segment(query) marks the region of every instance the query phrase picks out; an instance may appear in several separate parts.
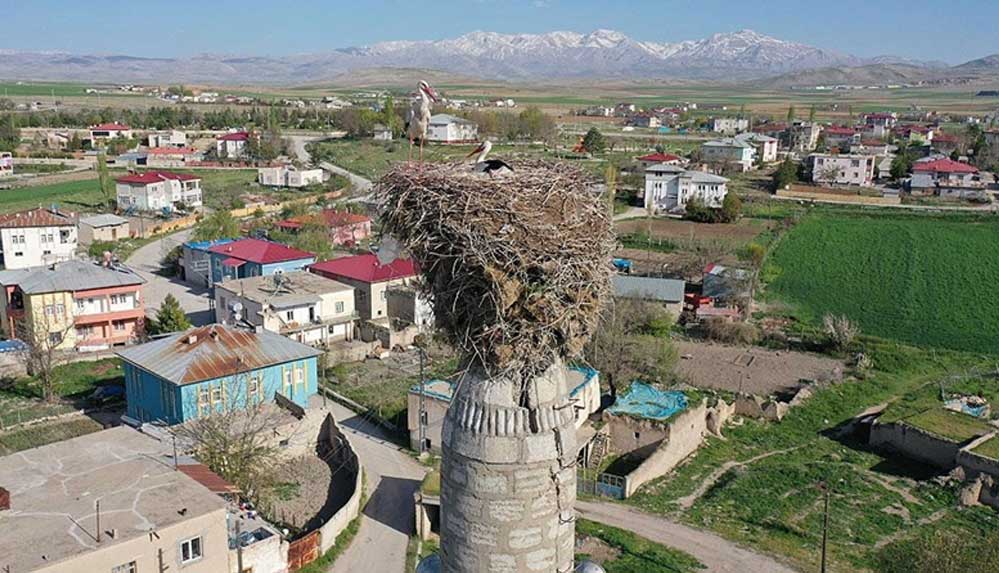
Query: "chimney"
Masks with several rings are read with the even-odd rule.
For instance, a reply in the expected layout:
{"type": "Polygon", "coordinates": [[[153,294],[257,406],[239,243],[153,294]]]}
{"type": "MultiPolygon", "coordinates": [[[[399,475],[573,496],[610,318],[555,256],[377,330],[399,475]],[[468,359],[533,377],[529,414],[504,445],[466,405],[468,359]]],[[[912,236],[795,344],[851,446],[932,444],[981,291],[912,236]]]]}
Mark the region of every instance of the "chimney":
{"type": "Polygon", "coordinates": [[[186,337],[186,340],[187,344],[192,345],[196,343],[198,339],[197,335],[192,333],[186,337]]]}
{"type": "Polygon", "coordinates": [[[10,510],[11,506],[10,497],[10,492],[6,489],[0,486],[0,511],[10,510]]]}

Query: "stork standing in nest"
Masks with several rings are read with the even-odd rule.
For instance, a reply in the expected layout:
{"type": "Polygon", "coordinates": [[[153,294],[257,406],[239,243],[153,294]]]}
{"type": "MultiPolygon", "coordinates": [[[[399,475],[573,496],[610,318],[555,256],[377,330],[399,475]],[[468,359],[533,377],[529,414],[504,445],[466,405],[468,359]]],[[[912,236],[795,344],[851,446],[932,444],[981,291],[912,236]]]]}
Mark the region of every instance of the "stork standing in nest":
{"type": "Polygon", "coordinates": [[[406,129],[410,144],[409,153],[409,160],[411,161],[414,142],[419,139],[419,162],[423,162],[423,148],[429,127],[431,115],[431,102],[438,102],[437,94],[426,81],[420,80],[418,87],[418,98],[413,101],[407,116],[406,129]]]}
{"type": "Polygon", "coordinates": [[[473,166],[473,170],[488,174],[491,178],[495,172],[502,172],[503,169],[513,171],[512,167],[501,159],[487,159],[487,156],[491,150],[492,144],[490,140],[485,140],[479,146],[466,156],[466,159],[471,157],[477,155],[473,166]]]}

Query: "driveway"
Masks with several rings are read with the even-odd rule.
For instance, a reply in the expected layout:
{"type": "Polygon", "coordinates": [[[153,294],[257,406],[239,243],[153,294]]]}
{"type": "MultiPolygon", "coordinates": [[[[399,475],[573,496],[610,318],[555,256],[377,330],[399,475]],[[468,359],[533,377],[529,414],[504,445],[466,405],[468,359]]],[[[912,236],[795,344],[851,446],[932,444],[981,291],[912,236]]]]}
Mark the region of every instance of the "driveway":
{"type": "Polygon", "coordinates": [[[345,552],[337,558],[330,573],[401,573],[406,571],[406,552],[410,536],[415,532],[414,495],[428,469],[417,462],[388,439],[381,428],[345,407],[334,403],[332,409],[337,422],[348,435],[364,469],[365,481],[369,500],[363,510],[364,517],[357,535],[345,552]]]}
{"type": "Polygon", "coordinates": [[[143,291],[147,316],[154,317],[168,293],[175,295],[193,325],[197,326],[214,323],[214,314],[209,305],[208,289],[200,287],[196,287],[183,282],[176,277],[167,277],[159,274],[161,260],[171,249],[187,241],[194,229],[186,229],[154,241],[138,249],[126,260],[126,264],[147,281],[143,291]]]}
{"type": "Polygon", "coordinates": [[[617,504],[577,500],[576,509],[585,519],[628,530],[656,542],[689,553],[703,563],[709,573],[742,573],[746,572],[795,573],[795,570],[769,557],[755,553],[712,533],[697,529],[617,504]]]}

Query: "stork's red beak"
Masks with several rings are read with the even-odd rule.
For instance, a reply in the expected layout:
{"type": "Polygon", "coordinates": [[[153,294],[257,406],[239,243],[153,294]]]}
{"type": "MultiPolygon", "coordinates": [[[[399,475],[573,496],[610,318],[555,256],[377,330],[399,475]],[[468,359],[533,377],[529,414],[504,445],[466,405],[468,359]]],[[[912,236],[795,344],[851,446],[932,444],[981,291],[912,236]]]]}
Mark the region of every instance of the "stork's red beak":
{"type": "Polygon", "coordinates": [[[438,102],[438,98],[437,94],[432,87],[427,86],[423,91],[433,102],[438,102]]]}
{"type": "Polygon", "coordinates": [[[468,154],[465,158],[470,158],[480,153],[484,150],[484,144],[481,144],[468,154]]]}

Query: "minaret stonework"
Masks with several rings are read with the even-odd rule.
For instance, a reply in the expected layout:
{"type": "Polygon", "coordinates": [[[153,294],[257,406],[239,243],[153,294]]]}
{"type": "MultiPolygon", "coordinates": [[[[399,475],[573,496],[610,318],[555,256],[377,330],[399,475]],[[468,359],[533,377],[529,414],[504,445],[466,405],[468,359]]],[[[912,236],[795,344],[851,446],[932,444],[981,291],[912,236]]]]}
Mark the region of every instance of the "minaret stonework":
{"type": "Polygon", "coordinates": [[[573,565],[574,538],[573,509],[576,494],[574,412],[568,397],[565,368],[560,361],[526,384],[509,377],[486,379],[481,371],[471,371],[460,381],[443,424],[441,502],[441,558],[445,573],[472,573],[571,572],[573,565]]]}

